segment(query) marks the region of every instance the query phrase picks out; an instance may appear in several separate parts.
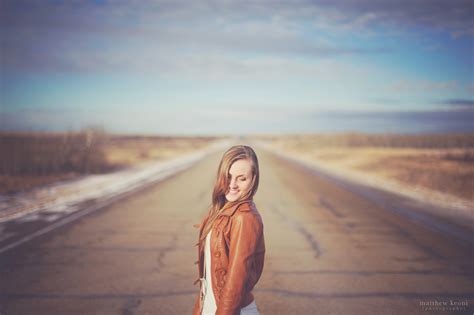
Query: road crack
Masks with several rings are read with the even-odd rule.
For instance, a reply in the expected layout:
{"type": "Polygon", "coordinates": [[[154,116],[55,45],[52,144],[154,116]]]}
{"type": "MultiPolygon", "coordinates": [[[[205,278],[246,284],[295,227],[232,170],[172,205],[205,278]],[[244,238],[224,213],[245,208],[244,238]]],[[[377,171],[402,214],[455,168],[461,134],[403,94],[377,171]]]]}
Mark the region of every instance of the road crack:
{"type": "Polygon", "coordinates": [[[309,231],[300,223],[290,218],[276,207],[274,205],[273,209],[276,214],[291,228],[303,236],[303,237],[310,246],[314,254],[314,258],[319,258],[322,254],[322,250],[318,242],[317,241],[309,231]]]}

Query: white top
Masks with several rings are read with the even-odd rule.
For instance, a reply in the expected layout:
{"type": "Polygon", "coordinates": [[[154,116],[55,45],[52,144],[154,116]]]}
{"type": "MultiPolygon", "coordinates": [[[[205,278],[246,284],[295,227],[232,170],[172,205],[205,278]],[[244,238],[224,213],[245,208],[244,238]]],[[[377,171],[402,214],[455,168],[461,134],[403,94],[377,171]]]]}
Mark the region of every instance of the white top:
{"type": "MultiPolygon", "coordinates": [[[[204,276],[204,299],[203,304],[202,315],[215,315],[217,308],[215,297],[212,289],[211,264],[211,254],[210,250],[211,236],[212,229],[206,237],[205,243],[204,258],[204,269],[205,267],[204,276]]],[[[241,315],[260,315],[256,304],[254,299],[254,301],[245,307],[241,309],[241,315]]]]}
{"type": "Polygon", "coordinates": [[[204,260],[205,264],[205,273],[204,277],[205,281],[205,294],[203,307],[202,314],[205,315],[210,314],[214,315],[217,309],[215,297],[212,289],[211,264],[210,241],[212,229],[206,237],[205,244],[204,260]]]}

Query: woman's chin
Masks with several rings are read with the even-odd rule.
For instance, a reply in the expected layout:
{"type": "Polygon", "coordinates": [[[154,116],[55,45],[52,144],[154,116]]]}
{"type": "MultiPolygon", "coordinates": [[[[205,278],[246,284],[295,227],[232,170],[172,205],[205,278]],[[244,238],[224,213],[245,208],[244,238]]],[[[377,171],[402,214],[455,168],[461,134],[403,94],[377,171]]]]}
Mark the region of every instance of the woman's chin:
{"type": "Polygon", "coordinates": [[[232,202],[238,200],[240,196],[239,194],[228,194],[224,197],[226,197],[227,201],[232,202]]]}

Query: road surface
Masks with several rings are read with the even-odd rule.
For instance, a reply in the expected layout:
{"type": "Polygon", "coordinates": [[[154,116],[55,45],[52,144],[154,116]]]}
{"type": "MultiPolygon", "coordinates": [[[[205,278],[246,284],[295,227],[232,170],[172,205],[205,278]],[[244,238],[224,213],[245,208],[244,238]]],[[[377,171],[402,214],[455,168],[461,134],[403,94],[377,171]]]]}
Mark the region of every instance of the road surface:
{"type": "MultiPolygon", "coordinates": [[[[313,172],[257,148],[261,172],[260,186],[255,201],[264,221],[267,252],[263,275],[255,290],[256,301],[261,315],[300,314],[472,314],[474,302],[473,244],[425,227],[313,172]]],[[[204,214],[209,203],[213,183],[221,152],[201,161],[191,168],[95,212],[0,254],[0,315],[19,314],[190,314],[198,288],[192,284],[198,274],[195,266],[197,229],[193,227],[204,214]]],[[[6,230],[30,230],[35,223],[26,222],[21,224],[10,224],[6,230]]]]}

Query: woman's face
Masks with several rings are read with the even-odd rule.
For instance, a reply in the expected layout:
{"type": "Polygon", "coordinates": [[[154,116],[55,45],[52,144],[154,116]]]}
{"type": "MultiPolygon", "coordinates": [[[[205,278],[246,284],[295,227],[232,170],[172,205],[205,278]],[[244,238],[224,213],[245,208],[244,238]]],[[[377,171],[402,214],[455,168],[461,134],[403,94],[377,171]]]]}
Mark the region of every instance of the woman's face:
{"type": "Polygon", "coordinates": [[[252,180],[252,162],[247,159],[241,159],[234,162],[231,166],[229,170],[229,186],[227,189],[226,197],[227,201],[236,201],[249,190],[252,180]]]}

